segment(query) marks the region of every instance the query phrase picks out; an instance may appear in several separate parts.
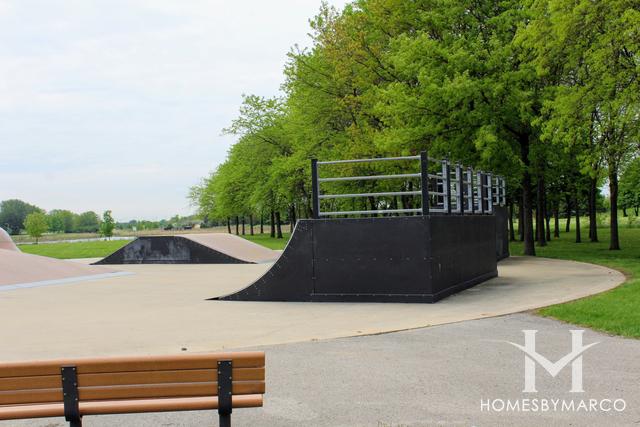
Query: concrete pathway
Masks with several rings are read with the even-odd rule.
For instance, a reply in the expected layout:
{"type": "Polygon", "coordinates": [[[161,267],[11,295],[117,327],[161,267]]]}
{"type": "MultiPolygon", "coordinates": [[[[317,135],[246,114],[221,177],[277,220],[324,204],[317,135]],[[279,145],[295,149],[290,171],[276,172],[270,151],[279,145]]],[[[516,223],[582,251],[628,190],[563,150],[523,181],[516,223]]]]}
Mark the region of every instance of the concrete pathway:
{"type": "MultiPolygon", "coordinates": [[[[233,426],[280,426],[284,427],[349,426],[397,427],[402,426],[639,426],[640,417],[640,341],[608,336],[588,330],[584,333],[583,344],[600,343],[583,354],[583,371],[584,393],[571,393],[571,367],[565,367],[554,380],[538,365],[536,376],[537,393],[522,393],[524,381],[524,353],[505,341],[524,344],[523,329],[537,329],[536,351],[554,362],[571,351],[570,325],[525,314],[518,314],[388,334],[261,347],[267,354],[267,391],[264,408],[234,411],[233,426]],[[598,401],[597,405],[610,411],[497,411],[505,401],[520,402],[525,399],[565,400],[567,406],[581,407],[579,401],[598,401]],[[489,409],[481,403],[491,401],[489,409]]],[[[198,426],[217,425],[217,414],[212,412],[202,412],[86,417],[85,425],[95,427],[198,426]]],[[[65,422],[60,418],[15,422],[0,422],[0,427],[63,427],[65,422]]]]}
{"type": "Polygon", "coordinates": [[[0,361],[65,357],[192,352],[317,340],[394,331],[512,313],[582,297],[612,288],[625,280],[622,274],[602,267],[568,261],[515,257],[499,263],[499,277],[434,304],[295,303],[210,301],[205,299],[229,293],[248,285],[268,269],[269,265],[128,265],[117,268],[136,274],[122,277],[37,288],[0,291],[0,361]]]}

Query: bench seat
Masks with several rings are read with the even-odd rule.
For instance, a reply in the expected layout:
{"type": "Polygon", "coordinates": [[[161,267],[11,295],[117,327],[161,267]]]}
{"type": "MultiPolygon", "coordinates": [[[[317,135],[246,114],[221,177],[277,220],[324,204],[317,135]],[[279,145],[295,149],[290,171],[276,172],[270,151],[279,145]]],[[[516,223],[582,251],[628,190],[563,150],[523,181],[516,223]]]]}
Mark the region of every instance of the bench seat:
{"type": "Polygon", "coordinates": [[[93,415],[202,410],[218,410],[221,415],[221,424],[229,425],[228,417],[233,408],[262,407],[265,390],[265,360],[263,352],[229,352],[167,356],[148,356],[58,360],[18,363],[0,363],[0,420],[39,418],[64,416],[73,426],[80,426],[82,416],[93,415]]]}

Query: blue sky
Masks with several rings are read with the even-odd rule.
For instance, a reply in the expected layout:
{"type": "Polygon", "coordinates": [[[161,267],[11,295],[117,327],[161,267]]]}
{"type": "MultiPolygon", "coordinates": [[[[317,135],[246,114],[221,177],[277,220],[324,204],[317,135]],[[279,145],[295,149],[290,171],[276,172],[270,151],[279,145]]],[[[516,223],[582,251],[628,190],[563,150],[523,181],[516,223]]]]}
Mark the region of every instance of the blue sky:
{"type": "MultiPolygon", "coordinates": [[[[236,115],[243,93],[272,96],[278,93],[287,52],[293,44],[308,45],[308,19],[318,11],[320,0],[239,1],[91,0],[0,0],[0,173],[0,200],[17,197],[48,210],[60,208],[78,211],[112,209],[116,219],[158,219],[191,212],[186,196],[188,188],[223,161],[234,138],[220,134],[236,115]]],[[[341,8],[347,1],[333,0],[329,3],[341,8]]]]}

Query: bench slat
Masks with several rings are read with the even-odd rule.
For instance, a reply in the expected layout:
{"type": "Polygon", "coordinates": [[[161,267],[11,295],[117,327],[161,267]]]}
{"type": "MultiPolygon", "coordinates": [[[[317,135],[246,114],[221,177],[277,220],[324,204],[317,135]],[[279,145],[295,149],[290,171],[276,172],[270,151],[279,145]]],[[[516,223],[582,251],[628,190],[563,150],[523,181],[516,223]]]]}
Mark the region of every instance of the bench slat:
{"type": "MultiPolygon", "coordinates": [[[[80,401],[97,400],[129,399],[211,396],[217,396],[217,382],[195,382],[191,383],[178,383],[110,386],[102,387],[79,387],[79,395],[80,401]]],[[[25,404],[62,402],[62,389],[57,389],[21,390],[6,392],[0,392],[0,405],[25,404]]],[[[234,395],[265,393],[265,383],[261,381],[247,381],[245,382],[233,382],[232,391],[234,395]]]]}
{"type": "MultiPolygon", "coordinates": [[[[134,413],[180,411],[218,409],[218,397],[193,397],[195,398],[150,399],[100,402],[80,402],[80,412],[82,416],[91,415],[118,414],[134,413]]],[[[41,404],[39,405],[29,405],[6,407],[0,406],[0,420],[25,419],[32,418],[59,417],[64,415],[64,409],[62,404],[41,404]]],[[[256,395],[246,395],[234,396],[232,400],[233,408],[242,408],[261,407],[263,403],[263,397],[260,393],[256,395]]]]}
{"type": "MultiPolygon", "coordinates": [[[[80,387],[97,386],[139,384],[185,383],[188,382],[211,382],[217,379],[217,369],[198,369],[196,370],[164,371],[144,372],[115,373],[97,374],[80,374],[78,380],[80,387]]],[[[265,377],[265,368],[236,368],[232,370],[233,381],[264,381],[265,377]]]]}
{"type": "Polygon", "coordinates": [[[215,353],[169,356],[146,356],[79,359],[67,359],[21,363],[6,363],[0,364],[0,378],[55,375],[59,374],[61,366],[69,365],[78,366],[78,374],[132,372],[189,369],[216,369],[218,360],[232,360],[235,368],[265,367],[265,361],[264,352],[229,352],[227,353],[215,353]]]}
{"type": "MultiPolygon", "coordinates": [[[[217,378],[217,369],[194,369],[190,370],[158,371],[92,374],[80,374],[78,380],[80,387],[140,384],[179,383],[194,382],[207,382],[217,378]]],[[[48,389],[61,388],[61,376],[59,375],[0,378],[0,391],[48,389]]],[[[265,368],[261,368],[233,368],[233,381],[265,381],[265,368]]]]}
{"type": "Polygon", "coordinates": [[[23,390],[50,389],[53,388],[61,388],[61,374],[56,375],[27,377],[0,378],[0,391],[23,390]]]}

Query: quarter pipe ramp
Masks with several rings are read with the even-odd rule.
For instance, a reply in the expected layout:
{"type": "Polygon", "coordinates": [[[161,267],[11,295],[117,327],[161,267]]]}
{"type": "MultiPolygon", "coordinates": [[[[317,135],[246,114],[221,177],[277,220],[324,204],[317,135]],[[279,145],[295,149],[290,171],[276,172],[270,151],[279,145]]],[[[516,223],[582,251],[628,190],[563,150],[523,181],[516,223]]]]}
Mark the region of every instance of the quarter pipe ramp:
{"type": "Polygon", "coordinates": [[[494,215],[459,216],[433,215],[429,216],[300,220],[285,250],[268,272],[254,283],[236,293],[211,299],[255,301],[407,302],[434,302],[497,275],[496,244],[496,219],[494,215]]]}

